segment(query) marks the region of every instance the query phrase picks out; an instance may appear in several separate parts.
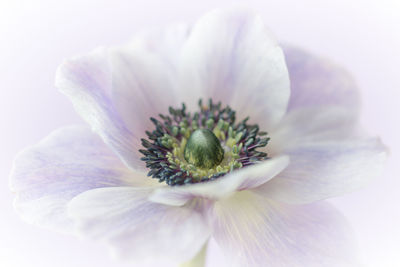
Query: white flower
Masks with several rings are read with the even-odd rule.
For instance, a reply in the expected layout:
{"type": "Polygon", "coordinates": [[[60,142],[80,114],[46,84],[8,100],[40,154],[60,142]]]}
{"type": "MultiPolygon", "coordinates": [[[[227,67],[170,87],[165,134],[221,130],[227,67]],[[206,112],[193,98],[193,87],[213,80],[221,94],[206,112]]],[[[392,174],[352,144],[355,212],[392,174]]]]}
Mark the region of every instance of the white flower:
{"type": "MultiPolygon", "coordinates": [[[[57,72],[56,85],[72,102],[77,111],[91,127],[75,126],[59,129],[38,144],[23,151],[16,160],[11,177],[12,189],[17,193],[16,208],[25,221],[65,232],[74,232],[109,243],[118,255],[144,266],[149,263],[163,266],[185,262],[196,256],[211,241],[216,242],[223,253],[227,266],[354,266],[350,241],[345,238],[348,230],[343,218],[330,206],[321,200],[355,190],[379,174],[387,153],[380,140],[363,134],[358,124],[359,96],[353,80],[340,68],[293,47],[280,47],[265,28],[260,18],[245,10],[232,9],[207,13],[192,28],[177,24],[162,31],[142,34],[129,45],[115,48],[100,48],[89,54],[65,62],[57,72]],[[225,155],[222,162],[216,160],[205,171],[178,151],[169,159],[150,159],[155,153],[142,160],[140,139],[156,128],[149,118],[168,113],[168,107],[179,107],[182,102],[192,114],[200,109],[196,105],[198,99],[210,99],[235,109],[237,122],[249,116],[247,130],[257,124],[262,131],[267,131],[270,141],[263,151],[268,157],[241,141],[233,142],[239,131],[228,136],[229,129],[218,131],[218,119],[212,119],[210,127],[221,142],[225,155]],[[192,171],[172,179],[159,163],[176,164],[173,173],[190,167],[192,171]],[[178,185],[171,186],[146,176],[146,162],[160,172],[152,175],[178,185]],[[199,182],[202,177],[211,177],[210,181],[199,182]],[[246,149],[252,152],[245,160],[246,149]]],[[[183,143],[195,129],[193,121],[179,128],[179,137],[167,136],[161,152],[170,151],[183,143]]],[[[262,140],[257,129],[253,138],[247,134],[244,140],[255,147],[262,140]]],[[[202,104],[200,113],[213,108],[202,104]]],[[[208,128],[207,122],[199,128],[208,128]]]]}

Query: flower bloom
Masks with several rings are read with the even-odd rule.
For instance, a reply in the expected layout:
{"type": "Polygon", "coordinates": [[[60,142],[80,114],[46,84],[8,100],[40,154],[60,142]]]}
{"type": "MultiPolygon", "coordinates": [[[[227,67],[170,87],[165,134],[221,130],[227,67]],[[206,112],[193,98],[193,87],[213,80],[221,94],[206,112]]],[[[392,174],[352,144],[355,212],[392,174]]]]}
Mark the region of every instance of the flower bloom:
{"type": "MultiPolygon", "coordinates": [[[[351,243],[346,236],[348,230],[344,219],[329,205],[321,200],[353,191],[378,175],[386,156],[385,148],[378,138],[366,136],[358,125],[359,96],[355,84],[346,72],[334,65],[293,47],[280,47],[267,31],[260,18],[245,10],[213,10],[192,26],[175,25],[161,31],[141,34],[128,45],[114,48],[100,48],[87,55],[68,60],[57,70],[56,85],[72,102],[76,110],[90,126],[70,126],[55,131],[42,141],[18,154],[11,177],[11,187],[17,194],[15,205],[21,216],[28,222],[66,232],[72,232],[108,243],[118,255],[144,266],[151,264],[162,266],[187,262],[196,256],[200,257],[210,243],[216,243],[228,266],[353,266],[351,243]]],[[[213,264],[212,252],[207,259],[213,264]]]]}

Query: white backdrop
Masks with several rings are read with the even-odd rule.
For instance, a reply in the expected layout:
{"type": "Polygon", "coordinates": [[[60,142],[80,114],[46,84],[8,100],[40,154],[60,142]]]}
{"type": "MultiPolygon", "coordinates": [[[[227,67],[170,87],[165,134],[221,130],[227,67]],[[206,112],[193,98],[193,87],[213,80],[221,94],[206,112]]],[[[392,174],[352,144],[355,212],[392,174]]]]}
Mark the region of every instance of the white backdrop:
{"type": "Polygon", "coordinates": [[[391,267],[400,266],[400,180],[398,176],[400,157],[400,113],[398,108],[400,96],[400,1],[337,0],[333,1],[309,0],[231,1],[215,0],[192,1],[177,0],[165,1],[159,0],[105,1],[61,0],[11,1],[0,0],[0,165],[0,267],[46,267],[129,266],[111,261],[103,246],[24,224],[14,212],[12,206],[13,195],[8,188],[8,178],[13,158],[17,152],[26,146],[37,142],[52,130],[66,124],[82,123],[67,99],[54,88],[54,74],[58,65],[65,58],[84,53],[99,45],[113,45],[128,41],[133,34],[140,29],[172,22],[186,21],[191,22],[210,9],[236,3],[245,3],[260,13],[280,41],[292,43],[329,58],[344,66],[353,73],[363,91],[364,104],[363,117],[364,126],[374,133],[379,133],[392,152],[385,174],[365,189],[346,196],[335,198],[330,201],[347,216],[355,231],[358,240],[361,259],[366,267],[391,267]]]}

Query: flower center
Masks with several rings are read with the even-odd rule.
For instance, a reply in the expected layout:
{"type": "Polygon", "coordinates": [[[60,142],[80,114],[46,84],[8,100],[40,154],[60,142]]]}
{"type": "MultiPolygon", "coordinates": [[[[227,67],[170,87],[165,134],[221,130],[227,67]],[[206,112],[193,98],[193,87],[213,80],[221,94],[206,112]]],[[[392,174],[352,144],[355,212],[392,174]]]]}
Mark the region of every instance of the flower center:
{"type": "Polygon", "coordinates": [[[220,142],[213,132],[207,129],[196,129],[190,136],[185,147],[184,152],[184,159],[189,163],[199,168],[210,169],[221,163],[224,157],[224,151],[221,146],[220,142]]]}
{"type": "Polygon", "coordinates": [[[187,112],[184,103],[180,109],[169,108],[169,115],[159,115],[161,119],[150,118],[156,128],[152,132],[146,131],[148,139],[142,139],[142,144],[145,149],[138,150],[145,156],[140,159],[146,162],[146,166],[151,169],[147,175],[159,179],[160,182],[165,182],[169,185],[178,185],[202,182],[216,179],[236,169],[248,166],[259,162],[268,159],[267,154],[256,150],[258,148],[265,147],[269,141],[269,137],[263,137],[268,133],[259,131],[259,125],[247,125],[248,117],[235,125],[235,112],[228,106],[221,109],[221,103],[215,104],[210,99],[208,105],[204,105],[201,99],[199,105],[199,111],[192,114],[187,112]]]}

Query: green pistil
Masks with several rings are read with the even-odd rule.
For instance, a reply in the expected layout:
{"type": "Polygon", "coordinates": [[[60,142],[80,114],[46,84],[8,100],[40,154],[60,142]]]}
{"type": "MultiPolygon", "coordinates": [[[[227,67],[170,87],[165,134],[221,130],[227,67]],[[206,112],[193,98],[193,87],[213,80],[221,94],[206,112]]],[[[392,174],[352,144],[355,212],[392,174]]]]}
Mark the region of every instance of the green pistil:
{"type": "Polygon", "coordinates": [[[220,142],[213,132],[207,129],[196,129],[190,136],[185,147],[184,152],[184,157],[187,162],[199,168],[206,169],[211,169],[220,164],[224,157],[224,151],[221,146],[220,142]]]}

